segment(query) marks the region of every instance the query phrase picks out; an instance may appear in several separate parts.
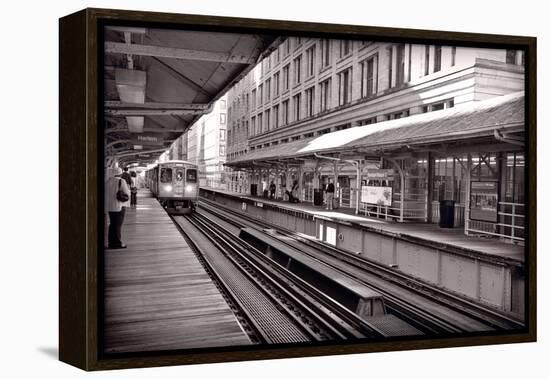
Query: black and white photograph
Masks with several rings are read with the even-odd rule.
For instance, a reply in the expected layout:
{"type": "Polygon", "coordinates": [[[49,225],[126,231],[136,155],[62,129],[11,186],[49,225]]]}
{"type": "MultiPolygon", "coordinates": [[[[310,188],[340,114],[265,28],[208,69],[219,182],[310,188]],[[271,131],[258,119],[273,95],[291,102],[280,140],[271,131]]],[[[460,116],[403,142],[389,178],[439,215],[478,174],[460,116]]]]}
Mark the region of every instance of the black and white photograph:
{"type": "Polygon", "coordinates": [[[526,109],[526,51],[522,49],[412,42],[396,39],[335,38],[330,36],[259,34],[105,24],[103,31],[103,77],[104,233],[101,346],[106,357],[122,353],[225,348],[246,349],[292,346],[327,346],[345,343],[514,334],[526,330],[526,109]]]}

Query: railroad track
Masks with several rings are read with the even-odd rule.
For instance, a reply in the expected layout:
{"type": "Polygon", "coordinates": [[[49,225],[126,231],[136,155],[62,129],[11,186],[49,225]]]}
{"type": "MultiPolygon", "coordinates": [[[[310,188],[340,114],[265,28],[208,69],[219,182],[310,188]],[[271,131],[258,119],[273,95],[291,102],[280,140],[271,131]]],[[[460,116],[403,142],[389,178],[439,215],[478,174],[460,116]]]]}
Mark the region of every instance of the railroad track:
{"type": "Polygon", "coordinates": [[[364,338],[381,338],[385,336],[383,332],[377,329],[344,307],[291,273],[279,267],[257,250],[204,216],[196,213],[190,216],[174,216],[173,219],[186,239],[224,295],[253,343],[292,343],[312,341],[359,339],[364,338]],[[207,240],[214,248],[203,249],[207,240]]]}
{"type": "Polygon", "coordinates": [[[468,299],[445,291],[439,288],[388,267],[318,241],[266,223],[223,206],[201,198],[200,208],[211,213],[215,207],[214,216],[238,228],[245,226],[261,230],[268,228],[275,230],[282,236],[281,242],[295,248],[300,244],[302,252],[345,273],[383,295],[386,303],[391,312],[426,333],[439,335],[453,333],[498,331],[524,328],[524,323],[511,315],[476,303],[468,299]]]}

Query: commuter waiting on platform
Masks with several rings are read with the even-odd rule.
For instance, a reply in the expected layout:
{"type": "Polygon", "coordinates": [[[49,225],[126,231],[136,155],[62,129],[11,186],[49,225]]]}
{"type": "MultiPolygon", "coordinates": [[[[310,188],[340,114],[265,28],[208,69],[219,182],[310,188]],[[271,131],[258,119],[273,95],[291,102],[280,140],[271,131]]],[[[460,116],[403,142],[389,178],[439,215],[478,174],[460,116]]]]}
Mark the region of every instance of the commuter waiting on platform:
{"type": "Polygon", "coordinates": [[[287,190],[286,192],[289,198],[289,202],[292,203],[298,203],[300,202],[298,196],[298,181],[296,180],[294,180],[293,185],[290,192],[287,190]]]}
{"type": "Polygon", "coordinates": [[[332,210],[333,208],[333,203],[335,188],[332,179],[329,179],[329,183],[325,187],[327,210],[332,210]]]}
{"type": "Polygon", "coordinates": [[[270,195],[269,197],[271,200],[275,199],[276,186],[273,180],[272,180],[269,187],[269,191],[270,195]]]}
{"type": "Polygon", "coordinates": [[[131,197],[130,206],[132,207],[136,207],[137,205],[137,191],[138,193],[137,184],[137,176],[135,171],[130,172],[131,180],[131,186],[130,184],[131,197]]]}
{"type": "Polygon", "coordinates": [[[120,177],[125,180],[129,188],[131,185],[131,176],[129,172],[128,171],[128,167],[124,167],[122,174],[121,173],[120,177]]]}
{"type": "Polygon", "coordinates": [[[122,226],[124,221],[125,211],[130,194],[129,188],[125,180],[120,177],[122,170],[119,168],[109,168],[108,173],[109,177],[105,185],[105,196],[104,200],[105,204],[105,212],[109,214],[108,247],[110,249],[117,249],[126,248],[126,245],[122,243],[122,226]]]}

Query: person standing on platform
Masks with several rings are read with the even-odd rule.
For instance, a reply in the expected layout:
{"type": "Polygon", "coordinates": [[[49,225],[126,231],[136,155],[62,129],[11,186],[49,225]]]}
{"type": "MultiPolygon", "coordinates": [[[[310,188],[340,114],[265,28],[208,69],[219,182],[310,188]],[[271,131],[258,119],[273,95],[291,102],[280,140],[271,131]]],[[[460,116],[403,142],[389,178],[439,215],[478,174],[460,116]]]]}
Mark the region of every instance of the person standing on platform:
{"type": "Polygon", "coordinates": [[[137,205],[137,191],[138,193],[137,184],[137,176],[135,170],[130,173],[131,178],[131,182],[130,189],[131,193],[130,206],[132,207],[136,207],[137,205]]]}
{"type": "Polygon", "coordinates": [[[333,203],[335,188],[332,179],[329,179],[329,182],[326,187],[325,192],[326,192],[327,210],[333,210],[333,203]]]}
{"type": "Polygon", "coordinates": [[[270,199],[273,200],[275,198],[276,186],[273,180],[272,180],[269,187],[270,195],[270,199]]]}
{"type": "Polygon", "coordinates": [[[126,248],[126,245],[122,243],[122,226],[124,221],[125,211],[125,207],[130,196],[130,190],[125,180],[120,177],[122,170],[119,168],[108,168],[109,177],[105,185],[105,196],[104,200],[106,213],[108,213],[109,217],[108,242],[108,249],[117,249],[126,248]]]}
{"type": "Polygon", "coordinates": [[[129,172],[128,171],[128,167],[124,167],[123,172],[120,176],[121,178],[125,180],[129,188],[131,185],[131,176],[129,172]]]}

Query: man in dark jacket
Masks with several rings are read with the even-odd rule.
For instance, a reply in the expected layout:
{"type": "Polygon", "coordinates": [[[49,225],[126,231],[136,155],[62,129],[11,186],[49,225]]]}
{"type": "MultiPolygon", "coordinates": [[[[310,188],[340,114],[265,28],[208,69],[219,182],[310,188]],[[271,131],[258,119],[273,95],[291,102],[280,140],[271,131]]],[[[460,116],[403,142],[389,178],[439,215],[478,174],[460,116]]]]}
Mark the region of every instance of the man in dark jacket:
{"type": "Polygon", "coordinates": [[[128,167],[124,167],[123,172],[120,176],[120,178],[124,179],[129,187],[131,187],[131,176],[128,171],[128,167]]]}
{"type": "Polygon", "coordinates": [[[332,179],[329,179],[329,182],[326,187],[325,192],[326,192],[327,210],[332,210],[333,208],[333,203],[335,188],[332,179]]]}

